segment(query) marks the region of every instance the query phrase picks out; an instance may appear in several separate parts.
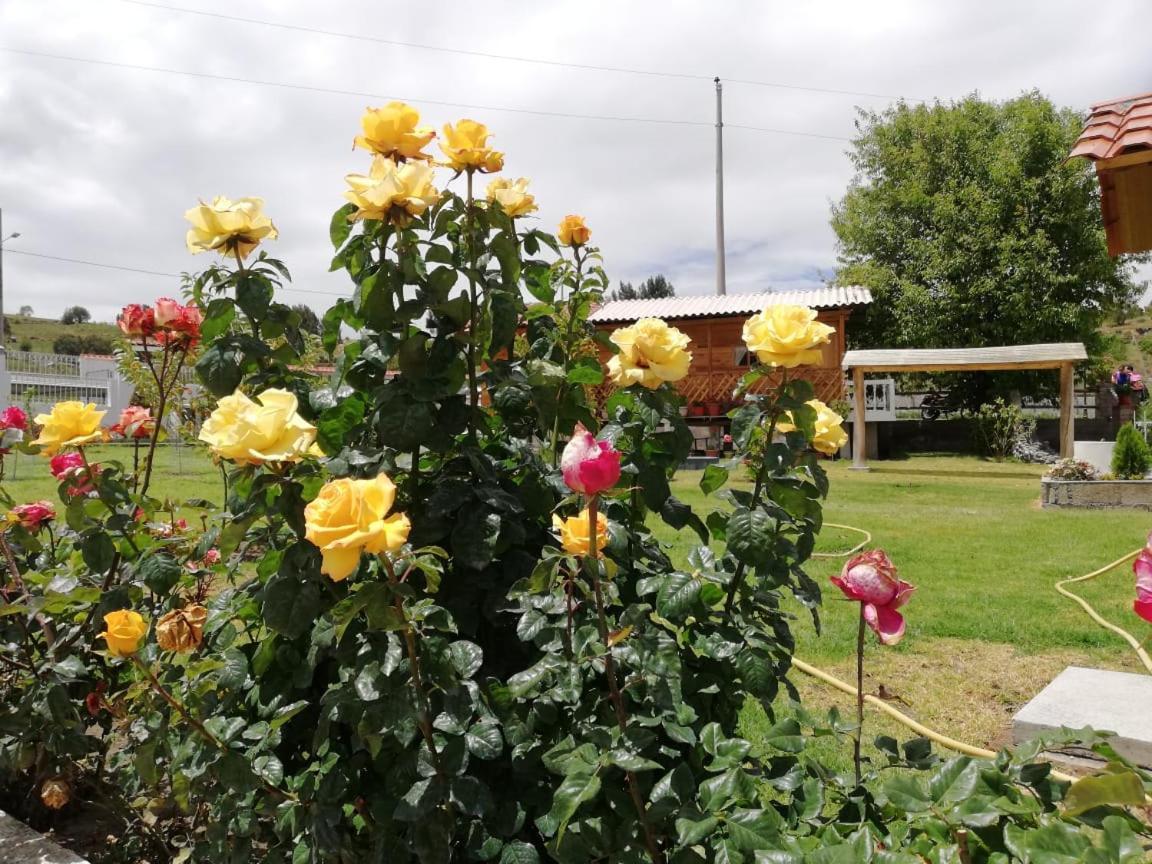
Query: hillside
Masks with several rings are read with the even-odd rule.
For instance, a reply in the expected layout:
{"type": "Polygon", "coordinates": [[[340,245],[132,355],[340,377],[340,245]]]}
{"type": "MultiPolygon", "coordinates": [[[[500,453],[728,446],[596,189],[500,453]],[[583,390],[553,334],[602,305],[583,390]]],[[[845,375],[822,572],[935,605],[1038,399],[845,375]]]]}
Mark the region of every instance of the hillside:
{"type": "Polygon", "coordinates": [[[87,337],[101,337],[113,341],[119,334],[119,330],[114,324],[93,322],[84,324],[64,325],[57,319],[51,319],[8,315],[6,319],[7,325],[7,350],[27,350],[51,353],[56,339],[62,336],[87,337]]]}

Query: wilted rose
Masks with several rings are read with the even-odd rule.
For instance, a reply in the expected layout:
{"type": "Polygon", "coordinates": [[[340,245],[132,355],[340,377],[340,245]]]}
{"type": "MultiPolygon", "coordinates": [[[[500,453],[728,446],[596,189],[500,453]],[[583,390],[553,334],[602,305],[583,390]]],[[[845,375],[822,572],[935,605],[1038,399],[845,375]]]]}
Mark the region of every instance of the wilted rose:
{"type": "Polygon", "coordinates": [[[876,549],[858,554],[847,562],[838,576],[831,577],[831,581],[839,588],[847,598],[862,603],[865,622],[876,632],[882,644],[895,645],[903,637],[905,629],[904,617],[896,610],[905,604],[915,589],[912,585],[898,578],[895,566],[884,551],[876,549]]]}
{"type": "Polygon", "coordinates": [[[164,650],[183,652],[195,651],[202,644],[204,626],[208,613],[206,608],[198,604],[192,604],[179,609],[171,610],[160,618],[156,624],[157,645],[164,650]]]}

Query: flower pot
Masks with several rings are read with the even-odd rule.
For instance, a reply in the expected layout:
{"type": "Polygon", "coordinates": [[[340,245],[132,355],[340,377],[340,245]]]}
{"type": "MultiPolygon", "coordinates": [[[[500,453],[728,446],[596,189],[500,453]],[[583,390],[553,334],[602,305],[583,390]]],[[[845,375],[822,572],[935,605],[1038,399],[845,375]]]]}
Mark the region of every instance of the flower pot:
{"type": "Polygon", "coordinates": [[[694,403],[688,407],[688,416],[693,417],[705,416],[705,406],[699,403],[694,403]]]}
{"type": "Polygon", "coordinates": [[[713,416],[711,417],[721,416],[723,412],[722,404],[717,401],[706,403],[705,405],[707,416],[713,416]]]}

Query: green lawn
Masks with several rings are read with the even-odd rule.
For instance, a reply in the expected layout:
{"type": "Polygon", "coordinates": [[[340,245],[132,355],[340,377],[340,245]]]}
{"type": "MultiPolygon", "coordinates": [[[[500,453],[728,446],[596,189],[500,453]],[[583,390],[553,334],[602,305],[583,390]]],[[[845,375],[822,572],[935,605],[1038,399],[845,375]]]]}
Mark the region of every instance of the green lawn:
{"type": "MultiPolygon", "coordinates": [[[[169,499],[177,503],[191,499],[200,498],[219,503],[223,500],[223,483],[219,469],[211,463],[204,447],[196,445],[159,445],[150,494],[159,499],[169,499]]],[[[1,485],[18,503],[40,499],[57,500],[57,482],[50,473],[47,458],[13,453],[5,457],[5,477],[1,485]]],[[[133,447],[127,443],[87,447],[87,455],[93,463],[120,461],[130,469],[133,461],[133,447]]]]}
{"type": "MultiPolygon", "coordinates": [[[[978,745],[1002,745],[1011,715],[1068,664],[1141,671],[1125,642],[1094,624],[1080,609],[1051,588],[1057,580],[1091,571],[1142,545],[1152,524],[1152,514],[1139,511],[1093,511],[1041,510],[1038,502],[1041,467],[957,457],[915,457],[906,460],[874,463],[870,472],[852,472],[845,462],[828,463],[832,487],[826,509],[826,521],[858,526],[873,533],[873,545],[885,549],[917,592],[904,610],[908,631],[900,646],[885,649],[870,638],[867,688],[874,692],[880,684],[907,700],[912,714],[928,725],[978,745]]],[[[848,680],[852,674],[857,608],[841,599],[827,578],[841,567],[843,559],[812,560],[808,572],[827,588],[821,616],[824,631],[818,635],[806,610],[794,603],[799,656],[848,680]]],[[[1128,564],[1076,589],[1110,619],[1143,638],[1149,626],[1132,614],[1133,580],[1128,564]]],[[[806,698],[849,711],[851,701],[797,673],[796,680],[806,698]]],[[[675,483],[677,494],[704,513],[721,503],[706,501],[696,486],[699,476],[684,472],[675,483]]],[[[827,528],[817,548],[826,552],[847,549],[856,542],[855,536],[827,528]]],[[[673,544],[673,556],[683,557],[693,538],[661,527],[657,530],[673,544]]],[[[896,734],[900,727],[877,721],[869,732],[896,734]]],[[[754,727],[764,720],[755,709],[747,719],[754,727]]]]}
{"type": "Polygon", "coordinates": [[[59,320],[13,315],[8,315],[6,319],[7,326],[8,350],[29,350],[37,352],[53,353],[53,343],[57,338],[67,335],[78,337],[101,337],[112,341],[119,337],[120,332],[114,323],[89,322],[84,324],[64,325],[59,320]]]}
{"type": "MultiPolygon", "coordinates": [[[[906,460],[874,463],[870,472],[852,472],[845,462],[827,463],[832,480],[826,520],[866,528],[918,590],[904,611],[908,624],[904,642],[888,649],[869,639],[868,690],[881,686],[907,701],[906,709],[923,722],[976,745],[1002,745],[1011,715],[1068,664],[1141,671],[1125,643],[1096,625],[1075,605],[1052,590],[1054,581],[1090,571],[1142,545],[1152,524],[1152,513],[1133,511],[1044,511],[1038,506],[1040,467],[959,457],[915,457],[906,460]]],[[[827,589],[821,615],[823,633],[817,634],[808,612],[793,602],[799,656],[849,680],[852,670],[857,608],[841,599],[828,581],[844,559],[816,559],[808,570],[827,589]]],[[[153,493],[176,502],[197,498],[221,501],[221,475],[198,446],[161,446],[153,493]]],[[[1134,584],[1127,564],[1077,589],[1107,617],[1143,638],[1150,630],[1130,609],[1134,584]]],[[[4,488],[18,501],[55,497],[55,484],[42,457],[9,456],[4,488]]],[[[799,674],[792,676],[809,704],[851,711],[850,700],[799,674]]],[[[677,494],[703,514],[723,503],[698,492],[699,472],[682,472],[673,485],[677,494]]],[[[675,533],[661,523],[653,527],[671,546],[674,559],[682,560],[696,538],[690,531],[675,533]]],[[[832,553],[857,543],[856,536],[829,528],[822,535],[818,550],[832,553]]],[[[93,461],[132,460],[131,448],[111,445],[89,449],[93,461]]],[[[910,735],[889,721],[875,721],[867,734],[910,735]]],[[[746,717],[751,733],[768,721],[759,706],[751,706],[746,717]]]]}

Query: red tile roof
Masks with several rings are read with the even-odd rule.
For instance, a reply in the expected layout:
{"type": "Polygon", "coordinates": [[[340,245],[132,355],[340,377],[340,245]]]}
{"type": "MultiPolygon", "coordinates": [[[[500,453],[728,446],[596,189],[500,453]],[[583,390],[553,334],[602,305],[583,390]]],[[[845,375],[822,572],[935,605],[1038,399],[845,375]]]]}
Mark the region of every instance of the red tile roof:
{"type": "Polygon", "coordinates": [[[1152,149],[1152,93],[1092,105],[1090,115],[1082,132],[1071,152],[1070,157],[1082,156],[1091,160],[1107,159],[1133,152],[1152,149]]]}
{"type": "Polygon", "coordinates": [[[656,299],[618,300],[606,302],[590,314],[588,320],[597,323],[634,321],[646,317],[659,317],[667,319],[702,318],[753,314],[771,305],[800,305],[820,309],[841,308],[872,303],[872,295],[868,289],[860,286],[830,286],[820,288],[728,295],[693,295],[656,299]]]}

